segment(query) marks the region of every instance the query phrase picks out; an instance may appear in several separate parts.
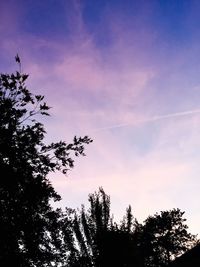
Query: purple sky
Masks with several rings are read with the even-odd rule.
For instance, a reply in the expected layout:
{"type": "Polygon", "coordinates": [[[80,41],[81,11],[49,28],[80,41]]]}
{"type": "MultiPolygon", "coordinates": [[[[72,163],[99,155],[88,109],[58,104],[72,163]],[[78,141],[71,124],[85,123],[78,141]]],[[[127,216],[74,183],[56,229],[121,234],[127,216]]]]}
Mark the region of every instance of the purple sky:
{"type": "Polygon", "coordinates": [[[23,71],[30,74],[29,87],[32,92],[43,94],[51,107],[51,117],[45,120],[49,141],[62,139],[68,141],[75,135],[88,135],[95,141],[85,149],[88,157],[77,159],[75,169],[69,173],[69,179],[59,173],[52,176],[53,183],[63,199],[60,205],[76,208],[87,201],[87,195],[102,186],[111,197],[112,210],[117,220],[121,218],[128,204],[132,205],[134,214],[140,222],[148,216],[158,211],[177,207],[185,211],[191,232],[199,233],[200,214],[199,210],[200,196],[200,40],[200,0],[137,0],[79,0],[1,0],[0,5],[0,72],[16,71],[14,57],[18,52],[21,58],[23,71]]]}

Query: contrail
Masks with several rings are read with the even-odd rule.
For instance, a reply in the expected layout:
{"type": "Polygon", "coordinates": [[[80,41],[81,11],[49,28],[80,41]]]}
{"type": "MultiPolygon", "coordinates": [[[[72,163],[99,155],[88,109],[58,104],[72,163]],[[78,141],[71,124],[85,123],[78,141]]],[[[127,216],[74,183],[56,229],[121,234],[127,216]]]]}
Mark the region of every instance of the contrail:
{"type": "Polygon", "coordinates": [[[189,115],[193,115],[199,113],[200,113],[200,109],[196,109],[194,110],[190,110],[181,112],[173,113],[168,114],[164,115],[155,116],[150,118],[138,120],[134,121],[136,122],[130,123],[118,124],[105,127],[99,128],[94,130],[95,132],[98,131],[107,130],[111,129],[120,128],[133,125],[139,123],[152,122],[161,120],[171,118],[180,117],[189,115]]]}

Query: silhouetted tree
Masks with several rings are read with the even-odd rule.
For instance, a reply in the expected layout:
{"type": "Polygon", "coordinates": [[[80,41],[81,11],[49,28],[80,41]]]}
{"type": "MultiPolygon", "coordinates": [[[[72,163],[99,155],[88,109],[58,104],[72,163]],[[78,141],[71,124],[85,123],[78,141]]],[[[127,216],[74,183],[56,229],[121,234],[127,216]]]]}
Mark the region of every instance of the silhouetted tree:
{"type": "Polygon", "coordinates": [[[138,237],[138,242],[139,246],[144,262],[144,266],[156,267],[168,265],[174,258],[180,255],[190,248],[196,244],[196,236],[189,233],[185,218],[183,218],[184,212],[180,211],[180,209],[174,209],[167,211],[163,211],[159,214],[157,213],[153,216],[149,216],[145,221],[143,225],[138,225],[139,233],[138,237]]]}
{"type": "MultiPolygon", "coordinates": [[[[57,170],[66,173],[66,171],[74,166],[74,161],[72,157],[72,152],[75,156],[84,155],[84,144],[90,143],[91,139],[86,136],[82,138],[74,137],[73,142],[68,144],[63,141],[46,145],[44,141],[45,135],[44,125],[36,120],[36,115],[40,115],[44,116],[48,115],[49,106],[44,102],[44,97],[40,95],[33,95],[27,88],[25,83],[29,75],[17,71],[15,74],[0,74],[0,172],[1,176],[0,181],[0,266],[4,267],[13,266],[12,261],[17,266],[25,267],[34,266],[49,266],[64,259],[66,248],[66,244],[62,243],[63,235],[61,230],[63,222],[63,216],[61,210],[54,210],[50,204],[50,200],[56,201],[60,200],[60,196],[54,189],[47,177],[48,174],[57,170]]],[[[21,64],[20,59],[17,55],[16,60],[21,70],[21,64]]]]}
{"type": "MultiPolygon", "coordinates": [[[[74,235],[74,245],[72,248],[72,252],[68,262],[70,267],[74,266],[103,267],[114,266],[116,267],[131,266],[137,262],[134,252],[135,243],[133,239],[134,235],[132,233],[134,224],[130,205],[125,216],[123,222],[119,225],[113,221],[110,212],[110,198],[101,187],[99,191],[89,195],[89,208],[87,211],[83,205],[81,210],[75,213],[73,223],[72,223],[74,235]]],[[[138,267],[139,265],[133,265],[138,267]]]]}
{"type": "Polygon", "coordinates": [[[90,207],[86,212],[84,205],[79,212],[75,212],[73,223],[73,230],[77,249],[76,253],[71,253],[77,260],[77,266],[103,266],[99,265],[101,260],[102,252],[104,244],[102,243],[103,237],[108,230],[110,226],[110,200],[109,196],[107,196],[102,188],[100,188],[99,191],[89,195],[89,199],[90,207]]]}

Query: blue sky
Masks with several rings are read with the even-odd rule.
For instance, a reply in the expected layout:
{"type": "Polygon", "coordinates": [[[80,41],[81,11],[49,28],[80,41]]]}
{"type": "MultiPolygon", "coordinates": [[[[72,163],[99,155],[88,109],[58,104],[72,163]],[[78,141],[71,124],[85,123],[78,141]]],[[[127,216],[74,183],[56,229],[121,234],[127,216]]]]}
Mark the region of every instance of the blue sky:
{"type": "Polygon", "coordinates": [[[161,210],[177,207],[185,211],[191,231],[198,234],[200,217],[199,209],[200,137],[200,30],[200,2],[193,0],[132,1],[112,0],[34,0],[9,0],[0,2],[0,72],[15,71],[14,57],[18,52],[21,58],[23,71],[30,74],[28,85],[32,92],[44,94],[49,105],[53,107],[51,111],[52,116],[44,121],[48,132],[47,141],[63,139],[70,142],[72,136],[88,134],[95,141],[86,149],[87,157],[76,160],[76,165],[67,178],[57,173],[50,178],[63,199],[60,204],[76,208],[87,201],[87,195],[102,186],[111,197],[112,209],[117,219],[121,218],[128,204],[132,204],[135,216],[141,221],[149,215],[161,210]]]}

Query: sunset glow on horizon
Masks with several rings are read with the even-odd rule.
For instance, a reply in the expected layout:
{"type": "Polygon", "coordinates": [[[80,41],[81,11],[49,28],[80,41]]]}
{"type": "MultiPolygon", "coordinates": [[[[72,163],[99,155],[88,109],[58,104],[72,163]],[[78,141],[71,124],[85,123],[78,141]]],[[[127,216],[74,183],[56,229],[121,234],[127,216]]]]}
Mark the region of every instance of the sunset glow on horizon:
{"type": "Polygon", "coordinates": [[[111,208],[116,219],[121,220],[126,208],[131,203],[133,210],[133,215],[141,222],[148,216],[165,209],[179,208],[184,211],[190,231],[195,234],[199,233],[200,214],[199,210],[200,196],[200,45],[200,2],[195,0],[81,0],[18,0],[0,1],[0,72],[14,72],[17,67],[14,61],[15,56],[18,52],[22,62],[22,71],[30,74],[28,85],[31,92],[44,95],[48,104],[53,108],[49,111],[52,115],[44,120],[48,141],[63,140],[70,142],[74,135],[88,135],[94,142],[86,147],[86,157],[75,159],[75,168],[69,172],[68,177],[57,173],[51,175],[51,180],[63,200],[57,206],[77,208],[87,203],[88,194],[92,193],[102,186],[107,194],[111,196],[111,208]]]}

